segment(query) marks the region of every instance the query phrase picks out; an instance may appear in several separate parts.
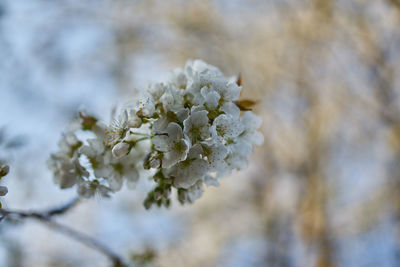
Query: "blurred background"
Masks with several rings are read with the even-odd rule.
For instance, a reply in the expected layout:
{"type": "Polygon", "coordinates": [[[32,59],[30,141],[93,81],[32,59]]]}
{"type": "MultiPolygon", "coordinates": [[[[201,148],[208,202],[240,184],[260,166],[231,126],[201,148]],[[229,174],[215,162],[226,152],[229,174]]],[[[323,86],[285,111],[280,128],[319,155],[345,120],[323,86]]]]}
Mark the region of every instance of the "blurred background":
{"type": "MultiPolygon", "coordinates": [[[[39,0],[2,0],[0,7],[0,160],[11,165],[11,172],[1,182],[9,188],[9,194],[1,200],[5,207],[23,209],[45,208],[63,203],[75,195],[74,189],[61,191],[53,182],[45,163],[51,152],[56,150],[60,134],[81,106],[109,122],[112,107],[130,101],[151,82],[163,81],[172,69],[183,66],[187,60],[199,58],[219,67],[228,77],[241,74],[244,90],[241,97],[259,101],[253,111],[263,117],[264,146],[256,148],[247,168],[222,180],[220,188],[206,188],[203,197],[190,206],[181,206],[175,201],[170,208],[144,210],[142,202],[150,185],[144,178],[135,190],[124,190],[109,199],[96,199],[85,202],[57,220],[95,237],[140,266],[226,266],[230,267],[265,266],[400,266],[400,1],[396,0],[213,0],[200,1],[112,0],[59,1],[39,0]]],[[[108,258],[33,221],[20,224],[0,223],[0,266],[109,266],[108,258]]]]}

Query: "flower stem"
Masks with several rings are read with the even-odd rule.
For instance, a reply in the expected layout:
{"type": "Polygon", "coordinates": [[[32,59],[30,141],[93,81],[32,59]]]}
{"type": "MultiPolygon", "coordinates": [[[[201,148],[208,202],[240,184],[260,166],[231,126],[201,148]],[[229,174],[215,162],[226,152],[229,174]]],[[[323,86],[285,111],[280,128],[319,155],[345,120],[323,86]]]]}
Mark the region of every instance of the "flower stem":
{"type": "Polygon", "coordinates": [[[151,137],[151,135],[143,133],[134,132],[130,131],[130,134],[142,136],[149,137],[151,137]]]}
{"type": "Polygon", "coordinates": [[[135,143],[137,143],[141,141],[151,139],[151,137],[149,136],[147,137],[143,137],[136,140],[135,139],[135,143]]]}

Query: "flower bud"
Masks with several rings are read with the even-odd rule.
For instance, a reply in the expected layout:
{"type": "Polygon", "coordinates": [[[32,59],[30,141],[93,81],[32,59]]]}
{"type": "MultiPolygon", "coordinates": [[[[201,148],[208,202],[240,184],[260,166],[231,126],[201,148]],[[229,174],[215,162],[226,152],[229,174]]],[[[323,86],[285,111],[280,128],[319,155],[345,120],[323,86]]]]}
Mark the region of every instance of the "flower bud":
{"type": "Polygon", "coordinates": [[[8,192],[8,188],[4,186],[0,186],[0,196],[5,196],[8,192]]]}
{"type": "Polygon", "coordinates": [[[131,128],[139,128],[141,126],[142,122],[142,120],[135,114],[134,110],[131,110],[128,115],[127,126],[131,128]]]}
{"type": "Polygon", "coordinates": [[[156,191],[154,194],[154,199],[157,201],[161,199],[162,195],[160,192],[156,191]]]}
{"type": "Polygon", "coordinates": [[[130,145],[122,142],[117,144],[113,147],[112,152],[113,156],[118,159],[122,157],[127,155],[129,153],[130,149],[130,145]]]}
{"type": "Polygon", "coordinates": [[[159,168],[161,165],[161,160],[159,159],[151,159],[149,163],[150,168],[159,168]]]}
{"type": "Polygon", "coordinates": [[[0,178],[7,175],[9,172],[9,166],[7,165],[1,165],[0,168],[0,178]]]}
{"type": "Polygon", "coordinates": [[[144,169],[148,170],[150,169],[150,165],[151,153],[148,153],[144,159],[143,165],[144,169]]]}
{"type": "Polygon", "coordinates": [[[164,198],[167,199],[169,198],[171,191],[171,189],[170,188],[166,188],[162,191],[164,192],[162,193],[164,198]]]}

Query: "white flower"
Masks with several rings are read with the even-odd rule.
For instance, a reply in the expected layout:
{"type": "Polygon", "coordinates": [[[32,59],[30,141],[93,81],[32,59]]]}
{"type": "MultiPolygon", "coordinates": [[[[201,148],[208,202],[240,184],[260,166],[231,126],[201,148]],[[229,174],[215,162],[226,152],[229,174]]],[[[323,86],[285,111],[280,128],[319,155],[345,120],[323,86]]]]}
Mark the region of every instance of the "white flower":
{"type": "Polygon", "coordinates": [[[141,126],[142,122],[142,120],[136,115],[136,111],[133,109],[128,109],[127,111],[126,109],[127,118],[126,125],[130,128],[139,128],[141,126]]]}
{"type": "Polygon", "coordinates": [[[185,108],[181,108],[175,112],[171,111],[167,112],[164,114],[154,122],[153,127],[152,129],[154,133],[158,134],[167,133],[167,128],[170,122],[178,122],[182,123],[189,115],[189,109],[185,108]]]}
{"type": "Polygon", "coordinates": [[[106,177],[105,177],[112,191],[118,191],[121,189],[124,179],[122,178],[126,178],[126,181],[129,187],[134,188],[139,178],[139,173],[136,166],[138,159],[127,156],[119,160],[113,157],[110,153],[106,154],[106,158],[105,162],[109,169],[110,174],[106,177]]]}
{"type": "Polygon", "coordinates": [[[187,134],[193,143],[194,142],[207,139],[210,135],[210,129],[209,131],[210,126],[208,122],[209,121],[207,116],[208,112],[205,110],[195,110],[194,112],[192,108],[192,111],[189,117],[183,121],[185,134],[187,134]]]}
{"type": "Polygon", "coordinates": [[[201,153],[202,153],[202,149],[200,145],[196,145],[191,148],[186,160],[181,162],[174,166],[170,172],[170,176],[174,178],[174,186],[178,188],[182,188],[187,189],[191,186],[195,184],[197,181],[202,179],[204,175],[208,172],[208,166],[209,166],[208,162],[200,157],[201,153]]]}
{"type": "Polygon", "coordinates": [[[219,171],[223,169],[227,168],[227,164],[224,159],[225,159],[228,153],[227,149],[223,144],[219,143],[215,143],[211,145],[205,144],[202,145],[203,151],[202,155],[206,158],[209,164],[209,167],[210,171],[219,171]]]}
{"type": "Polygon", "coordinates": [[[61,151],[53,155],[48,164],[55,174],[55,180],[63,189],[78,184],[78,193],[87,198],[97,193],[104,195],[120,190],[124,183],[131,187],[135,186],[138,179],[145,173],[144,169],[151,173],[157,185],[149,194],[144,203],[147,208],[153,204],[169,206],[171,188],[177,188],[179,200],[183,203],[196,201],[203,193],[203,183],[209,186],[218,186],[218,178],[228,175],[234,170],[246,166],[248,156],[252,154],[254,145],[260,145],[264,137],[257,131],[262,120],[251,112],[242,113],[236,103],[242,88],[233,80],[224,76],[219,69],[200,60],[188,61],[184,69],[177,69],[165,83],[156,83],[149,86],[136,107],[126,107],[109,127],[105,127],[93,117],[81,113],[79,125],[65,134],[59,145],[61,151]],[[83,130],[94,132],[95,138],[86,140],[85,145],[76,138],[75,131],[83,130]],[[95,177],[90,177],[88,171],[80,164],[86,157],[95,177]]]}
{"type": "Polygon", "coordinates": [[[152,129],[154,133],[159,134],[167,133],[167,128],[169,124],[170,123],[172,122],[170,118],[166,116],[163,116],[159,118],[154,122],[152,129]]]}
{"type": "Polygon", "coordinates": [[[79,161],[76,157],[72,157],[72,158],[67,155],[62,153],[53,154],[48,161],[48,167],[52,170],[54,175],[53,179],[55,183],[60,185],[61,188],[69,188],[73,186],[83,177],[87,177],[90,175],[85,168],[81,165],[79,161]]]}
{"type": "Polygon", "coordinates": [[[101,139],[89,139],[88,141],[89,145],[86,145],[81,148],[80,152],[88,158],[93,170],[94,176],[99,179],[105,180],[108,184],[111,191],[117,191],[121,189],[124,179],[130,188],[134,187],[139,177],[139,173],[137,165],[141,162],[144,152],[142,151],[143,147],[139,146],[137,137],[133,134],[127,134],[123,142],[117,143],[111,151],[101,139]]]}
{"type": "Polygon", "coordinates": [[[196,74],[206,74],[212,77],[223,76],[223,73],[216,67],[208,64],[201,60],[189,60],[185,66],[185,70],[186,74],[190,77],[192,77],[196,74]]]}
{"type": "Polygon", "coordinates": [[[139,167],[138,167],[143,159],[145,153],[142,149],[143,147],[138,144],[133,145],[135,146],[123,157],[117,158],[111,154],[109,150],[105,152],[104,159],[104,164],[107,169],[107,175],[104,177],[109,185],[111,190],[115,192],[120,190],[124,181],[125,181],[129,188],[134,188],[139,178],[139,167]]]}
{"type": "Polygon", "coordinates": [[[162,168],[168,168],[177,163],[181,161],[186,159],[189,148],[189,141],[185,138],[181,127],[176,123],[173,122],[168,125],[167,130],[167,135],[158,135],[152,138],[152,141],[155,147],[155,149],[164,153],[162,161],[162,168]]]}
{"type": "Polygon", "coordinates": [[[203,184],[201,180],[200,180],[186,190],[180,190],[178,193],[178,198],[179,200],[182,204],[187,203],[193,203],[193,202],[201,197],[203,193],[203,184]]]}
{"type": "Polygon", "coordinates": [[[87,141],[88,145],[85,145],[81,147],[79,151],[83,154],[90,158],[95,158],[103,154],[104,150],[105,150],[105,146],[102,140],[101,140],[94,138],[92,139],[88,139],[87,141]]]}
{"type": "Polygon", "coordinates": [[[217,136],[221,137],[226,140],[232,139],[238,136],[244,131],[244,127],[240,121],[229,115],[223,114],[222,114],[215,119],[213,123],[212,130],[213,136],[217,136]]]}
{"type": "Polygon", "coordinates": [[[204,107],[208,110],[213,110],[217,108],[219,104],[220,94],[212,88],[205,86],[200,90],[200,94],[196,95],[196,96],[193,100],[195,104],[200,105],[204,105],[204,107]]]}
{"type": "Polygon", "coordinates": [[[140,116],[148,117],[152,117],[155,112],[155,105],[153,97],[149,94],[145,94],[139,102],[138,105],[138,110],[137,114],[140,116]]]}
{"type": "Polygon", "coordinates": [[[243,169],[247,166],[248,162],[247,163],[247,158],[243,156],[238,153],[229,153],[225,159],[226,162],[230,168],[229,169],[221,170],[220,171],[217,175],[219,177],[223,177],[228,175],[235,169],[243,169]]]}
{"type": "Polygon", "coordinates": [[[60,151],[56,153],[51,155],[50,159],[47,161],[48,167],[52,170],[54,175],[53,179],[56,184],[59,184],[61,188],[69,188],[75,185],[78,181],[84,177],[88,177],[89,175],[88,171],[80,164],[79,159],[79,154],[78,152],[79,148],[82,144],[77,138],[75,134],[71,132],[66,132],[62,137],[58,145],[59,145],[60,151]]]}
{"type": "Polygon", "coordinates": [[[241,88],[240,86],[226,78],[218,69],[205,63],[201,61],[196,61],[191,64],[189,63],[186,68],[186,73],[189,78],[188,80],[189,90],[195,98],[199,95],[202,88],[206,86],[215,91],[219,94],[220,98],[220,102],[234,101],[238,99],[240,94],[241,88]]]}
{"type": "Polygon", "coordinates": [[[71,155],[73,155],[74,151],[82,144],[77,138],[75,134],[71,132],[64,133],[61,139],[58,144],[59,147],[61,152],[71,155]]]}
{"type": "Polygon", "coordinates": [[[240,110],[237,106],[237,105],[232,102],[226,102],[222,105],[221,109],[226,115],[230,116],[235,119],[239,119],[240,114],[240,110]]]}
{"type": "Polygon", "coordinates": [[[163,107],[163,112],[165,113],[169,111],[177,112],[178,111],[183,108],[183,93],[181,90],[177,90],[177,89],[170,86],[168,86],[165,91],[164,93],[159,100],[163,107]]]}
{"type": "Polygon", "coordinates": [[[85,145],[80,148],[80,153],[84,155],[88,158],[93,169],[94,174],[96,178],[101,178],[106,177],[110,175],[110,171],[108,167],[106,166],[105,161],[104,155],[106,149],[103,141],[98,139],[89,139],[88,141],[87,139],[88,145],[85,145]]]}
{"type": "Polygon", "coordinates": [[[241,87],[239,86],[234,82],[227,82],[225,78],[220,78],[215,80],[212,84],[212,85],[219,94],[221,98],[220,101],[223,102],[234,101],[238,100],[238,99],[240,95],[241,87]]]}
{"type": "Polygon", "coordinates": [[[178,121],[182,123],[189,115],[189,113],[190,113],[188,108],[182,108],[176,112],[176,114],[178,121]]]}
{"type": "Polygon", "coordinates": [[[97,180],[93,181],[84,181],[80,183],[77,190],[79,195],[85,198],[89,198],[94,196],[94,195],[98,194],[103,197],[109,197],[109,193],[112,191],[107,187],[105,186],[100,184],[97,180]]]}
{"type": "Polygon", "coordinates": [[[191,203],[198,199],[202,196],[203,190],[203,184],[201,180],[198,181],[188,189],[187,194],[188,199],[191,203]]]}
{"type": "MultiPolygon", "coordinates": [[[[130,127],[128,125],[128,112],[127,110],[123,110],[119,115],[118,117],[113,119],[110,125],[105,131],[105,132],[107,139],[105,140],[107,145],[112,146],[113,146],[125,137],[130,127]]],[[[99,139],[102,141],[104,140],[99,139]]]]}
{"type": "MultiPolygon", "coordinates": [[[[164,93],[166,89],[166,88],[163,84],[159,83],[153,83],[152,85],[151,83],[147,90],[148,93],[151,97],[153,102],[155,101],[159,101],[162,96],[164,93]]],[[[146,97],[148,97],[148,95],[143,96],[146,97]]]]}
{"type": "Polygon", "coordinates": [[[245,157],[250,156],[253,152],[253,145],[258,145],[258,146],[262,144],[264,140],[263,135],[257,131],[261,124],[261,118],[255,115],[251,112],[245,112],[243,116],[241,117],[240,121],[244,127],[244,131],[243,132],[232,146],[235,151],[239,154],[245,157]]]}
{"type": "Polygon", "coordinates": [[[179,68],[175,70],[174,70],[172,74],[169,78],[170,83],[173,85],[177,88],[182,89],[186,89],[187,82],[187,78],[183,70],[184,69],[179,68]]]}
{"type": "Polygon", "coordinates": [[[194,61],[189,61],[186,65],[185,69],[185,73],[187,77],[187,84],[186,88],[189,93],[195,98],[201,97],[201,89],[206,86],[210,86],[212,82],[213,82],[219,77],[223,78],[223,74],[215,67],[207,64],[199,59],[194,61]]]}

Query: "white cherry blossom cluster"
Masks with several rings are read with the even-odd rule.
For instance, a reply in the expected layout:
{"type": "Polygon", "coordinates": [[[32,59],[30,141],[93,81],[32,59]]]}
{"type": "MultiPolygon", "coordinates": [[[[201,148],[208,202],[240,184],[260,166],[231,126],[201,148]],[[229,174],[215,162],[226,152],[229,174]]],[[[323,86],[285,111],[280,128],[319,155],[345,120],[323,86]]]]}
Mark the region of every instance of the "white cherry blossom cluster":
{"type": "Polygon", "coordinates": [[[105,196],[120,189],[124,181],[129,185],[134,185],[140,176],[149,175],[157,185],[148,195],[144,203],[147,209],[153,204],[169,206],[172,188],[177,189],[178,200],[182,203],[193,202],[201,196],[203,191],[203,184],[210,186],[218,186],[218,179],[246,166],[248,156],[252,154],[254,144],[259,145],[263,142],[263,137],[257,130],[261,123],[261,119],[250,111],[243,111],[238,100],[242,88],[235,80],[225,77],[220,70],[199,60],[189,61],[183,69],[177,69],[166,82],[151,85],[141,98],[136,107],[124,108],[118,118],[109,126],[103,125],[94,117],[81,113],[77,124],[69,132],[65,133],[59,144],[60,151],[52,155],[48,165],[54,172],[55,182],[65,189],[78,184],[78,193],[86,198],[98,193],[105,196]],[[85,141],[78,140],[76,132],[83,130],[93,132],[93,137],[85,141]]]}
{"type": "Polygon", "coordinates": [[[139,177],[139,173],[144,156],[145,151],[149,149],[149,143],[146,149],[143,145],[138,143],[145,138],[139,138],[135,135],[128,134],[129,127],[127,110],[124,113],[110,126],[101,123],[94,117],[81,112],[77,120],[73,122],[69,130],[63,134],[62,138],[59,143],[60,150],[56,153],[52,154],[48,162],[49,168],[53,171],[55,183],[60,185],[61,188],[69,188],[77,185],[78,194],[87,198],[97,194],[108,197],[111,192],[115,192],[120,190],[124,181],[133,188],[139,177]],[[82,131],[90,131],[93,137],[88,139],[84,142],[78,139],[76,134],[82,131]]]}

